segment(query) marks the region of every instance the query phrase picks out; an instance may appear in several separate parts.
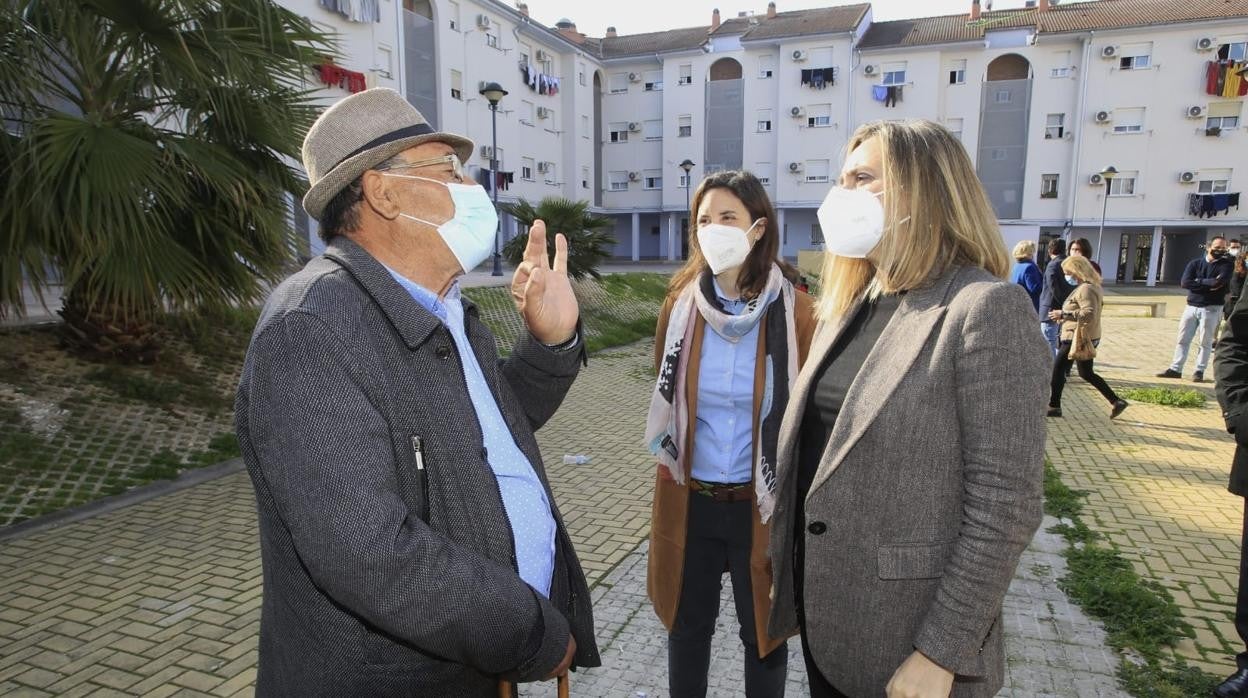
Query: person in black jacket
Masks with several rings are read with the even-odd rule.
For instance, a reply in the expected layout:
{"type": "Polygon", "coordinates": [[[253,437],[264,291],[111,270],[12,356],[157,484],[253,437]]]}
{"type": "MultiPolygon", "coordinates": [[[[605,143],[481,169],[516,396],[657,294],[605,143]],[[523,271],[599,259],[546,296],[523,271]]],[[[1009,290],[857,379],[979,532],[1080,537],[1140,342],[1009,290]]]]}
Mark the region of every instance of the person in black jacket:
{"type": "Polygon", "coordinates": [[[1241,244],[1239,240],[1231,240],[1228,244],[1228,251],[1234,261],[1233,273],[1231,277],[1228,293],[1224,307],[1224,320],[1228,320],[1243,290],[1248,273],[1248,268],[1245,264],[1245,259],[1241,252],[1241,244]]]}
{"type": "MultiPolygon", "coordinates": [[[[1219,342],[1214,364],[1217,397],[1222,410],[1227,431],[1235,437],[1236,449],[1231,468],[1228,489],[1231,493],[1243,497],[1248,496],[1248,303],[1242,302],[1242,296],[1233,309],[1219,342]]],[[[1225,698],[1248,698],[1248,508],[1246,506],[1241,541],[1241,557],[1235,617],[1236,630],[1246,649],[1237,655],[1237,671],[1216,688],[1215,695],[1225,698]]]]}
{"type": "Polygon", "coordinates": [[[1041,329],[1055,356],[1057,355],[1060,330],[1060,323],[1048,319],[1051,311],[1060,309],[1073,288],[1066,280],[1060,264],[1066,259],[1066,243],[1062,238],[1050,240],[1047,248],[1050,258],[1045,268],[1043,284],[1039,302],[1039,315],[1041,319],[1041,329]]]}
{"type": "Polygon", "coordinates": [[[1215,236],[1208,242],[1206,255],[1190,261],[1184,271],[1181,282],[1182,287],[1188,290],[1187,305],[1180,322],[1176,348],[1171,365],[1156,376],[1164,378],[1181,378],[1182,368],[1186,361],[1191,343],[1199,328],[1201,337],[1193,379],[1197,383],[1204,381],[1204,371],[1211,357],[1214,334],[1221,319],[1223,307],[1233,272],[1233,263],[1228,253],[1228,243],[1224,236],[1215,236]]]}

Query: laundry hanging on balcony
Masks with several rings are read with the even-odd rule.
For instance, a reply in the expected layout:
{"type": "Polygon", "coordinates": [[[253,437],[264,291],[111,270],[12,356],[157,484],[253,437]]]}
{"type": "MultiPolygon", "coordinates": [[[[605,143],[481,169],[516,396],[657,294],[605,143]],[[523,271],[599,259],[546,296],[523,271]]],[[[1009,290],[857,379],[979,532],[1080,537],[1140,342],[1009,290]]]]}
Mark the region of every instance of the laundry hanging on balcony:
{"type": "Polygon", "coordinates": [[[519,67],[524,83],[528,85],[531,89],[543,95],[553,96],[558,94],[560,86],[560,78],[547,75],[539,71],[527,63],[521,63],[519,67]]]}
{"type": "Polygon", "coordinates": [[[499,171],[495,172],[485,168],[480,168],[475,178],[477,182],[488,192],[493,192],[495,187],[502,191],[507,191],[514,182],[514,172],[506,171],[499,171]]]}
{"type": "Polygon", "coordinates": [[[359,23],[370,22],[380,22],[381,18],[380,13],[379,0],[319,0],[320,6],[328,10],[338,13],[350,21],[359,23]]]}
{"type": "Polygon", "coordinates": [[[353,93],[363,92],[367,87],[367,79],[364,73],[353,71],[337,66],[330,62],[313,66],[317,72],[320,80],[323,84],[333,87],[339,87],[353,93]]]}
{"type": "Polygon", "coordinates": [[[876,101],[883,102],[885,107],[895,107],[898,102],[902,101],[902,97],[903,85],[874,85],[872,88],[872,96],[876,101]]]}
{"type": "Polygon", "coordinates": [[[1247,61],[1215,60],[1207,62],[1205,81],[1206,93],[1214,96],[1229,97],[1248,96],[1248,66],[1247,61]]]}
{"type": "Polygon", "coordinates": [[[1231,207],[1238,209],[1240,200],[1240,193],[1199,194],[1188,194],[1188,215],[1211,218],[1219,214],[1228,215],[1231,207]]]}
{"type": "Polygon", "coordinates": [[[817,89],[823,89],[827,87],[835,85],[836,71],[836,67],[826,68],[804,69],[801,72],[801,85],[817,89]]]}

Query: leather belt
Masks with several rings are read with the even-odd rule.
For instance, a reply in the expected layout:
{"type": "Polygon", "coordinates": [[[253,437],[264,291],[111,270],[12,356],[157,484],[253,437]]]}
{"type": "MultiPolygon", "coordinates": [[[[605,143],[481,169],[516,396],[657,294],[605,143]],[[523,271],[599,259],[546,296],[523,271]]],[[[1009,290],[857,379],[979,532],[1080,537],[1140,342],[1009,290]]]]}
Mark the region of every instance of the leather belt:
{"type": "Polygon", "coordinates": [[[701,495],[706,496],[717,502],[736,502],[750,500],[753,496],[751,483],[711,483],[690,478],[690,485],[691,490],[701,495]]]}

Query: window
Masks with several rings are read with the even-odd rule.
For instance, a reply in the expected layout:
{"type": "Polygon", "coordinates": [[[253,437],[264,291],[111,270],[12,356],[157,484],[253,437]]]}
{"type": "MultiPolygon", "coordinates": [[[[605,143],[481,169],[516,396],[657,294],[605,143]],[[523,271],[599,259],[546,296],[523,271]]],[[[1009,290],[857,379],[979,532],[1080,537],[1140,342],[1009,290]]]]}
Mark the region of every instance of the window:
{"type": "Polygon", "coordinates": [[[1051,68],[1050,73],[1050,78],[1064,78],[1069,77],[1071,70],[1071,51],[1059,51],[1054,54],[1054,59],[1055,67],[1051,68]]]}
{"type": "Polygon", "coordinates": [[[628,173],[625,171],[613,171],[609,173],[609,187],[610,191],[623,191],[628,189],[628,173]]]}
{"type": "Polygon", "coordinates": [[[953,135],[960,141],[962,140],[963,129],[964,123],[964,119],[960,118],[950,118],[946,120],[946,126],[953,135]]]}
{"type": "Polygon", "coordinates": [[[549,161],[545,163],[545,171],[544,173],[545,177],[544,181],[548,184],[557,184],[558,182],[556,164],[549,161]]]}
{"type": "Polygon", "coordinates": [[[533,126],[535,122],[535,106],[533,102],[525,100],[522,100],[520,111],[519,119],[522,124],[533,126]]]}
{"type": "Polygon", "coordinates": [[[692,115],[682,115],[678,117],[678,137],[690,137],[692,134],[692,115]]]}
{"type": "Polygon", "coordinates": [[[644,140],[651,141],[662,139],[662,120],[646,120],[643,125],[643,132],[644,140]]]}
{"type": "Polygon", "coordinates": [[[611,75],[609,79],[609,92],[613,94],[627,93],[628,89],[628,75],[625,73],[617,73],[611,75]]]}
{"type": "Polygon", "coordinates": [[[587,139],[590,138],[590,123],[588,115],[581,115],[581,125],[582,137],[587,139]]]}
{"type": "Polygon", "coordinates": [[[519,54],[518,63],[523,66],[530,65],[530,57],[532,54],[532,50],[531,45],[524,43],[519,43],[519,54]]]}
{"type": "Polygon", "coordinates": [[[811,226],[810,244],[822,246],[825,243],[822,229],[820,224],[816,223],[811,226]]]}
{"type": "Polygon", "coordinates": [[[1000,89],[995,91],[994,96],[994,102],[998,104],[1007,104],[1012,102],[1012,90],[1006,89],[1000,89]]]}
{"type": "Polygon", "coordinates": [[[662,71],[650,71],[645,73],[644,82],[644,91],[661,91],[663,88],[663,76],[662,71]]]}
{"type": "Polygon", "coordinates": [[[1208,108],[1208,116],[1206,122],[1206,128],[1214,128],[1227,129],[1239,127],[1241,106],[1238,102],[1211,103],[1208,108]]]}
{"type": "Polygon", "coordinates": [[[1119,68],[1123,70],[1136,70],[1149,68],[1151,64],[1151,58],[1152,42],[1145,43],[1126,45],[1120,48],[1119,53],[1119,68]]]}
{"type": "Polygon", "coordinates": [[[546,108],[545,129],[550,132],[558,132],[558,127],[557,114],[556,110],[550,108],[546,108]]]}
{"type": "Polygon", "coordinates": [[[609,142],[614,143],[623,143],[628,141],[628,124],[625,122],[614,122],[609,125],[609,142]]]}
{"type": "Polygon", "coordinates": [[[688,188],[690,185],[691,175],[685,174],[681,174],[678,178],[678,186],[681,188],[688,188]]]}
{"type": "Polygon", "coordinates": [[[762,184],[766,186],[770,184],[770,174],[772,170],[772,164],[765,162],[759,162],[754,169],[754,173],[762,184]]]}
{"type": "Polygon", "coordinates": [[[678,81],[678,85],[687,85],[692,84],[692,64],[682,64],[679,66],[678,81]]]}
{"type": "Polygon", "coordinates": [[[376,69],[380,77],[389,79],[392,77],[393,57],[393,50],[388,46],[378,44],[376,48],[375,61],[376,59],[376,69]]]}
{"type": "Polygon", "coordinates": [[[805,163],[805,181],[815,183],[828,182],[830,173],[830,160],[824,159],[820,160],[807,160],[805,163]]]}
{"type": "Polygon", "coordinates": [[[450,76],[451,88],[450,86],[451,98],[458,100],[462,100],[463,77],[460,71],[452,69],[450,76]]]}
{"type": "Polygon", "coordinates": [[[901,85],[906,83],[906,62],[896,62],[894,63],[884,63],[882,66],[882,79],[880,84],[885,85],[901,85]]]}
{"type": "Polygon", "coordinates": [[[1248,42],[1230,42],[1220,46],[1217,55],[1221,60],[1225,54],[1225,60],[1243,61],[1248,59],[1248,42]]]}
{"type": "Polygon", "coordinates": [[[534,176],[535,162],[533,158],[523,157],[522,159],[521,172],[521,180],[534,181],[534,176]]]}
{"type": "Polygon", "coordinates": [[[1142,131],[1145,108],[1130,108],[1128,109],[1114,109],[1113,114],[1114,119],[1113,126],[1114,133],[1137,133],[1142,131]]]}
{"type": "MultiPolygon", "coordinates": [[[[493,159],[494,163],[497,167],[497,169],[502,170],[504,169],[504,150],[502,147],[494,148],[494,155],[493,159]]],[[[488,168],[490,159],[485,157],[488,168]]]]}
{"type": "Polygon", "coordinates": [[[1137,172],[1119,172],[1110,182],[1109,196],[1124,197],[1134,196],[1136,192],[1136,181],[1138,174],[1137,172]]]}
{"type": "Polygon", "coordinates": [[[829,127],[831,124],[830,120],[831,104],[819,104],[817,105],[812,105],[807,108],[807,123],[808,127],[829,127]]]}
{"type": "Polygon", "coordinates": [[[460,8],[458,2],[452,0],[448,4],[448,9],[449,25],[451,30],[458,31],[459,29],[460,8]]]}
{"type": "Polygon", "coordinates": [[[1043,174],[1041,186],[1040,198],[1045,199],[1054,199],[1058,198],[1058,192],[1059,174],[1043,174]]]}
{"type": "Polygon", "coordinates": [[[758,78],[770,78],[774,76],[775,59],[775,55],[763,55],[759,57],[759,69],[758,78]]]}
{"type": "Polygon", "coordinates": [[[995,148],[991,150],[990,155],[991,160],[996,161],[1004,161],[1008,159],[1008,151],[1004,148],[995,148]]]}
{"type": "Polygon", "coordinates": [[[586,72],[585,74],[586,67],[584,63],[578,63],[578,84],[581,86],[586,86],[586,72]]]}
{"type": "Polygon", "coordinates": [[[1050,78],[1064,78],[1069,77],[1070,71],[1070,66],[1054,67],[1050,71],[1050,78]]]}
{"type": "Polygon", "coordinates": [[[1214,180],[1200,180],[1198,184],[1198,193],[1224,193],[1228,191],[1229,185],[1229,180],[1225,179],[1218,179],[1214,180]]]}
{"type": "Polygon", "coordinates": [[[954,85],[958,85],[965,84],[965,78],[967,61],[964,59],[953,61],[949,71],[949,84],[954,85]]]}
{"type": "Polygon", "coordinates": [[[662,177],[660,172],[656,170],[648,170],[644,172],[643,188],[647,190],[657,190],[662,188],[662,177]]]}
{"type": "Polygon", "coordinates": [[[486,40],[486,45],[492,48],[501,49],[498,35],[492,33],[486,32],[485,36],[486,40]]]}
{"type": "Polygon", "coordinates": [[[1047,115],[1046,120],[1045,139],[1059,139],[1063,138],[1065,134],[1064,121],[1064,113],[1052,113],[1047,115]]]}
{"type": "Polygon", "coordinates": [[[581,171],[581,184],[583,189],[589,189],[588,179],[589,181],[589,168],[586,166],[582,166],[581,171]]]}
{"type": "Polygon", "coordinates": [[[772,131],[772,109],[761,109],[757,111],[757,132],[763,133],[772,131]]]}

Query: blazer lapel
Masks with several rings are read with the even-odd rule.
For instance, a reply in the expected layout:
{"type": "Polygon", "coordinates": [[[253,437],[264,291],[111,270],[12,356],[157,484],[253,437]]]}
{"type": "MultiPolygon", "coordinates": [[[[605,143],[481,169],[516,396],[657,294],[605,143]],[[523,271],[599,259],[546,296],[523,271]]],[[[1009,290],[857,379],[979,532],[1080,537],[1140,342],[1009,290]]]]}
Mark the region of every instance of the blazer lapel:
{"type": "Polygon", "coordinates": [[[850,386],[807,496],[820,487],[839,466],[849,452],[877,417],[920,354],[929,337],[944,315],[947,307],[946,295],[958,271],[956,267],[930,286],[910,292],[902,300],[896,312],[870,352],[850,386]]]}

